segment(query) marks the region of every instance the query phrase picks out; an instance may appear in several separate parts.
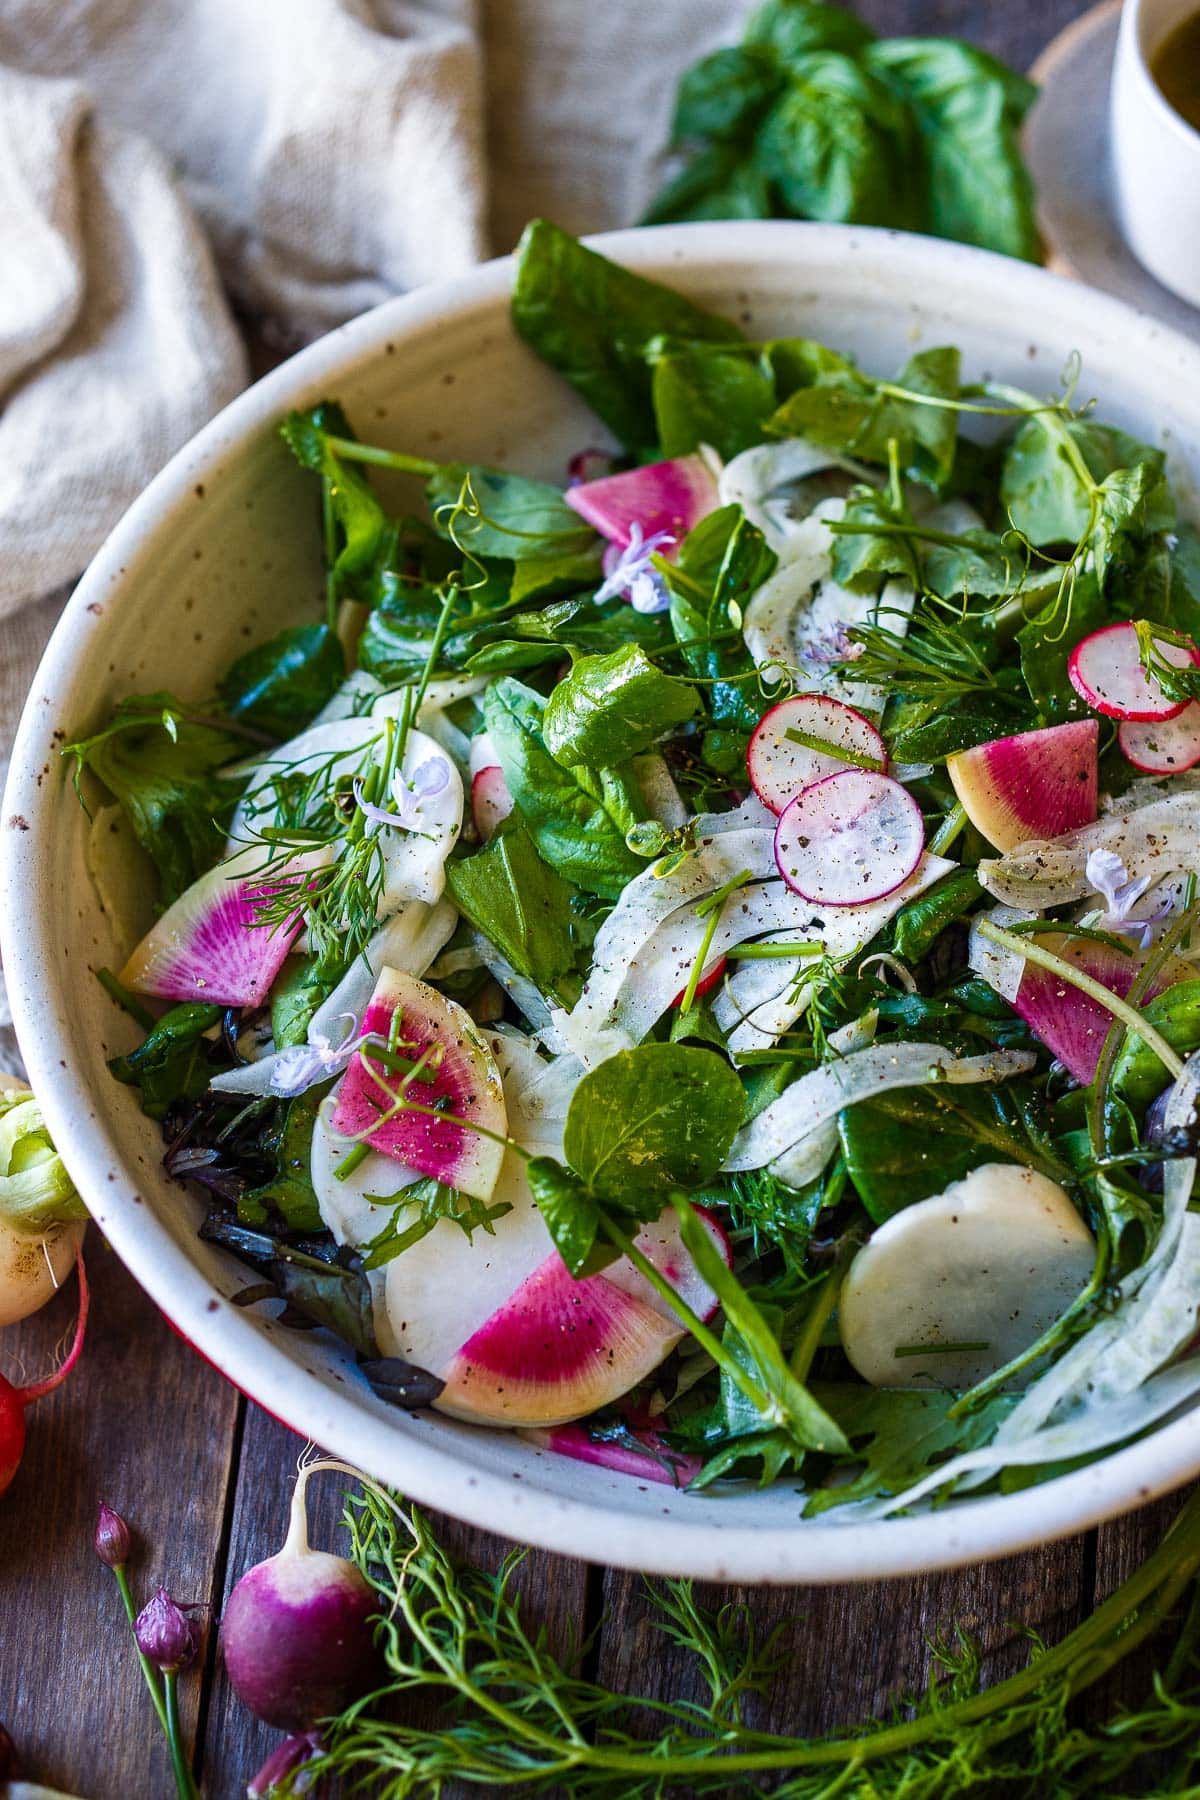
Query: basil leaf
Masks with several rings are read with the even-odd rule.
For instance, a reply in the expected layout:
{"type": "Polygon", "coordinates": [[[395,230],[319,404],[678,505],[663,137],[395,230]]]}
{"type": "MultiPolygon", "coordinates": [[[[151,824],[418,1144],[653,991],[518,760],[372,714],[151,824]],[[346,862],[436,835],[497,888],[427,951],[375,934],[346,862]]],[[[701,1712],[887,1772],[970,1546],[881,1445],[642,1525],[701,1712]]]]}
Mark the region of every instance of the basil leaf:
{"type": "Polygon", "coordinates": [[[541,481],[500,470],[449,463],[427,482],[426,495],[436,530],[471,554],[516,561],[523,558],[570,557],[595,551],[595,533],[564,500],[561,490],[541,481]],[[465,484],[469,484],[468,509],[458,510],[465,484]]]}
{"type": "Polygon", "coordinates": [[[222,856],[226,836],[222,821],[230,817],[236,797],[236,785],[217,779],[216,771],[245,752],[245,742],[214,726],[189,720],[184,709],[167,693],[127,698],[119,704],[108,727],[90,738],[64,747],[63,753],[76,759],[76,780],[84,767],[90,770],[124,809],[140,845],[152,857],[161,878],[161,899],[166,906],[222,856]]]}
{"type": "Polygon", "coordinates": [[[652,1042],[612,1056],[585,1075],[572,1095],[563,1137],[564,1158],[590,1191],[616,1210],[627,1210],[649,1193],[665,1200],[667,1188],[696,1188],[713,1177],[721,1167],[743,1118],[744,1102],[740,1080],[723,1056],[701,1048],[652,1042]]]}
{"type": "Polygon", "coordinates": [[[655,442],[650,372],[645,359],[646,345],[662,335],[685,340],[738,341],[742,335],[736,326],[699,308],[680,294],[633,274],[584,247],[562,229],[540,219],[527,226],[518,248],[512,307],[514,327],[531,348],[562,375],[629,449],[646,448],[655,442]]]}
{"type": "Polygon", "coordinates": [[[328,625],[322,623],[287,628],[239,657],[223,676],[217,688],[222,707],[230,718],[283,739],[297,734],[330,699],[346,675],[345,658],[340,641],[328,625]]]}
{"type": "Polygon", "coordinates": [[[204,1035],[220,1024],[223,1008],[214,1005],[188,1002],[173,1007],[157,1021],[140,1046],[128,1054],[111,1059],[106,1066],[117,1080],[139,1088],[141,1109],[148,1117],[161,1120],[175,1100],[195,1100],[206,1092],[214,1072],[212,1044],[204,1035]]]}
{"type": "Polygon", "coordinates": [[[739,139],[751,134],[763,112],[777,94],[784,78],[775,57],[756,46],[746,45],[720,49],[701,59],[682,75],[676,98],[671,139],[676,146],[696,138],[739,139]]]}
{"type": "Polygon", "coordinates": [[[509,820],[483,849],[468,857],[447,864],[447,892],[457,908],[476,930],[484,934],[519,974],[532,981],[542,994],[557,998],[563,978],[573,969],[575,959],[570,884],[538,855],[528,829],[509,820]]]}
{"type": "Polygon", "coordinates": [[[544,742],[553,757],[564,766],[616,766],[643,750],[699,711],[700,697],[695,687],[658,669],[637,645],[627,645],[607,655],[581,658],[552,692],[546,705],[542,723],[544,742]]]}
{"type": "Polygon", "coordinates": [[[706,344],[679,345],[667,340],[656,340],[647,351],[652,369],[652,401],[662,456],[670,458],[688,454],[702,444],[713,447],[726,461],[763,440],[763,423],[775,409],[774,376],[755,356],[706,344]]]}
{"type": "Polygon", "coordinates": [[[816,0],[766,0],[749,19],[744,36],[744,43],[775,51],[786,64],[815,50],[826,49],[855,53],[873,41],[874,33],[864,22],[842,8],[816,0]]]}
{"type": "Polygon", "coordinates": [[[680,221],[758,219],[771,216],[772,207],[770,183],[751,159],[750,149],[719,141],[700,150],[664,188],[638,222],[645,225],[680,221]]]}
{"type": "Polygon", "coordinates": [[[484,697],[484,714],[507,784],[542,859],[584,891],[614,900],[643,865],[627,848],[625,835],[642,814],[634,785],[619,769],[565,769],[547,751],[541,734],[545,702],[539,694],[508,676],[493,683],[484,697]]]}

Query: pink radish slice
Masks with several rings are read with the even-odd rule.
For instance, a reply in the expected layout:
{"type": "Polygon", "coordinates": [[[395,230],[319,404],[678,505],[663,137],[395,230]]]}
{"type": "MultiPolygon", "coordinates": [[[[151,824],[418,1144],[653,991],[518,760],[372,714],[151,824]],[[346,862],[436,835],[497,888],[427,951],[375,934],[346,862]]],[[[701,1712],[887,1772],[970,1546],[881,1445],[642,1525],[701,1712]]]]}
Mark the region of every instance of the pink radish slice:
{"type": "Polygon", "coordinates": [[[685,1489],[703,1467],[701,1458],[670,1449],[652,1427],[630,1429],[629,1436],[641,1449],[626,1443],[606,1441],[592,1437],[585,1425],[564,1425],[545,1430],[529,1430],[524,1434],[531,1442],[550,1451],[587,1464],[601,1467],[642,1480],[685,1489]]]}
{"type": "Polygon", "coordinates": [[[513,810],[514,802],[500,767],[494,765],[480,769],[474,776],[471,785],[471,803],[473,819],[481,841],[487,842],[498,826],[513,810]]]}
{"type": "Polygon", "coordinates": [[[697,522],[720,505],[716,481],[701,455],[694,454],[657,463],[567,489],[565,501],[603,536],[622,549],[630,544],[633,525],[639,526],[643,541],[660,532],[670,533],[675,544],[662,547],[662,554],[674,555],[683,538],[697,522]]]}
{"type": "MultiPolygon", "coordinates": [[[[1055,975],[1031,963],[1026,962],[1013,1005],[1038,1039],[1083,1086],[1093,1081],[1102,1047],[1112,1022],[1112,1013],[1101,1003],[1055,975]]],[[[1127,955],[1093,940],[1051,935],[1040,937],[1037,942],[1082,970],[1122,999],[1127,995],[1146,958],[1137,952],[1127,955]]],[[[1150,999],[1189,971],[1177,961],[1162,972],[1145,997],[1150,999]]]]}
{"type": "Polygon", "coordinates": [[[947,772],[968,818],[997,849],[1005,852],[1030,839],[1048,839],[1096,820],[1097,809],[1099,725],[1089,718],[994,740],[947,758],[947,772]]]}
{"type": "MultiPolygon", "coordinates": [[[[1142,667],[1135,628],[1131,623],[1123,622],[1101,628],[1078,643],[1069,657],[1068,676],[1075,690],[1094,711],[1123,720],[1146,721],[1174,718],[1184,711],[1188,702],[1170,700],[1154,677],[1142,667]]],[[[1184,647],[1157,640],[1156,647],[1163,660],[1178,668],[1200,665],[1200,654],[1194,646],[1184,647]]]]}
{"type": "MultiPolygon", "coordinates": [[[[727,966],[727,959],[722,955],[716,962],[708,966],[702,973],[695,990],[695,999],[701,999],[714,989],[724,976],[727,966]]],[[[671,1006],[677,1008],[682,1005],[686,992],[686,985],[672,998],[671,1006]]]]}
{"type": "Polygon", "coordinates": [[[1165,775],[1187,771],[1200,763],[1200,703],[1191,702],[1182,713],[1171,719],[1152,721],[1123,721],[1118,728],[1118,744],[1126,759],[1138,770],[1150,774],[1165,775]]]}
{"type": "Polygon", "coordinates": [[[887,772],[887,752],[882,736],[865,716],[838,699],[814,694],[797,694],[769,709],[755,729],[747,750],[747,768],[752,787],[762,802],[778,815],[802,789],[823,778],[858,764],[887,772]],[[813,748],[790,737],[789,733],[831,744],[828,752],[813,748]]]}
{"type": "Polygon", "coordinates": [[[303,924],[300,912],[277,927],[258,923],[261,904],[290,887],[300,888],[306,873],[325,858],[298,858],[272,878],[264,873],[265,851],[254,844],[199,878],[170,906],[130,956],[118,979],[135,992],[181,1001],[205,1001],[227,1006],[252,1006],[263,1002],[303,924]]]}
{"type": "Polygon", "coordinates": [[[335,1133],[367,1142],[369,1147],[479,1199],[490,1200],[499,1174],[508,1119],[500,1076],[490,1050],[466,1010],[412,975],[384,967],[363,1017],[362,1031],[387,1041],[395,1015],[400,1014],[395,1054],[415,1062],[425,1050],[434,1052],[432,1081],[413,1080],[402,1089],[403,1073],[384,1068],[365,1046],[351,1061],[339,1091],[331,1125],[335,1133]],[[392,1110],[397,1095],[440,1115],[435,1118],[427,1111],[392,1110]]]}
{"type": "Polygon", "coordinates": [[[925,841],[923,817],[915,801],[897,781],[879,773],[851,769],[819,779],[789,803],[779,820],[775,836],[775,860],[785,882],[803,898],[822,905],[853,906],[885,897],[906,881],[919,864],[925,841]]]}

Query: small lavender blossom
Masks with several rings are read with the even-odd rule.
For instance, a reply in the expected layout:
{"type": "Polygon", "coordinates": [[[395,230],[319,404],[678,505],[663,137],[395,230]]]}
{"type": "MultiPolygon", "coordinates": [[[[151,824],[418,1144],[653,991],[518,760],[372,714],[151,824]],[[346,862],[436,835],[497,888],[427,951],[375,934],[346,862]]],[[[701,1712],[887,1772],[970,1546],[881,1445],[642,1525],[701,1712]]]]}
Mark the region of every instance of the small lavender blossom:
{"type": "Polygon", "coordinates": [[[134,1625],[134,1632],[138,1650],[164,1674],[173,1674],[186,1667],[194,1660],[199,1648],[199,1640],[196,1628],[181,1605],[175,1601],[166,1589],[160,1586],[151,1600],[138,1615],[134,1625]]]}
{"type": "Polygon", "coordinates": [[[596,605],[625,595],[635,611],[645,614],[662,612],[669,607],[670,598],[663,579],[652,566],[651,559],[658,551],[677,542],[674,533],[659,531],[644,539],[640,525],[636,521],[631,524],[629,544],[623,548],[595,597],[596,605]]]}
{"type": "Polygon", "coordinates": [[[802,664],[809,667],[818,666],[823,667],[854,659],[862,655],[864,646],[851,640],[844,626],[836,625],[813,636],[801,649],[799,659],[802,664]]]}
{"type": "Polygon", "coordinates": [[[443,792],[451,777],[446,759],[440,756],[427,758],[417,766],[407,782],[400,771],[394,777],[391,790],[393,803],[391,808],[382,807],[366,800],[362,780],[357,778],[353,784],[354,798],[360,810],[369,822],[380,827],[405,829],[420,832],[424,823],[420,816],[421,801],[443,792]]]}
{"type": "Polygon", "coordinates": [[[273,1093],[285,1098],[294,1098],[318,1082],[328,1079],[345,1068],[362,1042],[357,1017],[351,1013],[344,1013],[337,1016],[348,1021],[348,1027],[340,1043],[335,1046],[324,1032],[314,1031],[307,1043],[288,1047],[278,1053],[272,1068],[270,1088],[273,1093]]]}
{"type": "Polygon", "coordinates": [[[1168,917],[1172,910],[1172,899],[1168,892],[1155,912],[1144,917],[1133,917],[1133,908],[1154,883],[1155,877],[1149,875],[1131,879],[1121,858],[1111,850],[1097,849],[1089,853],[1085,867],[1086,878],[1091,888],[1106,902],[1106,910],[1100,915],[1099,924],[1103,928],[1137,937],[1139,949],[1147,949],[1153,937],[1153,925],[1168,917]]]}

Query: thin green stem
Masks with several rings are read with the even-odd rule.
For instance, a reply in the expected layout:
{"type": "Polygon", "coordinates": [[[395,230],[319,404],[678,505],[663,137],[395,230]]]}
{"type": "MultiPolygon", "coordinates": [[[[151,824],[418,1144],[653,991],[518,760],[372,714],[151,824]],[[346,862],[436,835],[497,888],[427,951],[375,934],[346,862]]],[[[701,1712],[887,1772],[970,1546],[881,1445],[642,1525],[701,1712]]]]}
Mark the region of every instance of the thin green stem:
{"type": "Polygon", "coordinates": [[[364,463],[387,468],[428,479],[437,474],[443,466],[433,461],[331,435],[326,440],[328,447],[343,460],[364,463]]]}
{"type": "Polygon", "coordinates": [[[941,824],[927,845],[928,853],[942,856],[954,843],[965,827],[967,820],[965,808],[961,804],[956,802],[947,813],[941,824]]]}
{"type": "Polygon", "coordinates": [[[163,1676],[165,1693],[167,1733],[178,1796],[178,1800],[199,1800],[198,1791],[184,1753],[182,1733],[178,1711],[177,1688],[177,1674],[173,1671],[166,1671],[163,1676]]]}
{"type": "Polygon", "coordinates": [[[333,503],[332,480],[325,475],[322,479],[322,521],[326,577],[325,588],[326,624],[331,632],[336,629],[339,594],[335,566],[337,551],[337,523],[333,503]]]}
{"type": "MultiPolygon", "coordinates": [[[[169,1728],[160,1679],[158,1672],[146,1656],[139,1649],[137,1653],[143,1676],[162,1729],[169,1737],[169,1728]]],[[[135,1625],[136,1611],[124,1565],[119,1565],[113,1569],[131,1631],[135,1625]]]]}
{"type": "Polygon", "coordinates": [[[844,745],[833,742],[814,733],[805,732],[789,726],[784,733],[785,739],[807,749],[830,757],[837,761],[859,768],[881,773],[885,765],[882,760],[844,745]]]}
{"type": "Polygon", "coordinates": [[[840,1246],[835,1263],[822,1280],[819,1291],[806,1317],[789,1359],[791,1371],[798,1381],[805,1382],[818,1349],[826,1325],[833,1314],[849,1264],[858,1245],[852,1240],[847,1240],[840,1246]]]}

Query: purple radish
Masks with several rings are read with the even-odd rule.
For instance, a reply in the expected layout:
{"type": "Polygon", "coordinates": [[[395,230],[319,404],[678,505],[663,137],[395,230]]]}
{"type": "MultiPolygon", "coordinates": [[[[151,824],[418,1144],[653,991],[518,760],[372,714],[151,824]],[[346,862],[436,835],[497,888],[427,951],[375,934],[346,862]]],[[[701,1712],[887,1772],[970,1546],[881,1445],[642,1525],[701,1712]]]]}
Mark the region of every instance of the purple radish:
{"type": "Polygon", "coordinates": [[[303,924],[300,912],[279,925],[258,924],[261,903],[303,882],[306,873],[326,860],[325,854],[299,856],[273,877],[264,872],[265,852],[253,844],[199,878],[170,906],[130,956],[118,979],[135,992],[181,1001],[205,1001],[227,1006],[246,1006],[262,1004],[303,924]]]}
{"type": "Polygon", "coordinates": [[[687,532],[720,504],[716,480],[700,454],[690,454],[569,488],[563,497],[598,533],[622,549],[629,546],[635,525],[640,529],[642,542],[660,533],[667,533],[675,542],[661,547],[662,554],[673,555],[687,532]]]}
{"type": "Polygon", "coordinates": [[[413,975],[384,967],[362,1019],[362,1035],[382,1040],[379,1054],[365,1044],[350,1063],[338,1094],[332,1121],[334,1132],[360,1142],[464,1193],[488,1201],[495,1187],[504,1151],[507,1116],[501,1079],[492,1053],[465,1009],[413,975]]]}
{"type": "MultiPolygon", "coordinates": [[[[544,1225],[536,1235],[525,1228],[526,1210],[519,1206],[496,1223],[494,1239],[477,1234],[466,1254],[455,1244],[448,1259],[431,1255],[418,1270],[405,1267],[411,1253],[394,1261],[388,1270],[387,1309],[401,1353],[446,1380],[435,1407],[462,1419],[511,1427],[545,1427],[578,1419],[617,1399],[646,1377],[679,1341],[685,1331],[671,1308],[624,1258],[594,1276],[575,1281],[549,1243],[544,1225]],[[477,1309],[476,1286],[494,1295],[487,1311],[477,1309]],[[471,1283],[472,1263],[479,1265],[478,1282],[471,1283]],[[495,1280],[504,1267],[508,1278],[495,1280]]],[[[711,1318],[717,1302],[682,1246],[674,1213],[642,1229],[635,1242],[698,1316],[711,1318]]],[[[732,1253],[717,1220],[703,1214],[715,1246],[728,1264],[732,1253]]]]}
{"type": "MultiPolygon", "coordinates": [[[[1013,1003],[1014,1009],[1026,1022],[1037,1038],[1084,1086],[1093,1080],[1103,1044],[1112,1023],[1112,1014],[1103,1004],[1039,966],[1026,962],[1013,1003]]],[[[1051,935],[1039,937],[1039,944],[1065,959],[1123,999],[1128,993],[1145,960],[1141,954],[1126,954],[1094,940],[1051,935]]],[[[1150,999],[1189,971],[1177,961],[1162,971],[1144,998],[1150,999]]]]}
{"type": "Polygon", "coordinates": [[[777,704],[764,715],[751,737],[747,754],[747,769],[754,792],[778,816],[800,791],[823,777],[857,766],[887,772],[887,751],[881,734],[863,714],[835,698],[814,694],[797,694],[777,704]]]}
{"type": "Polygon", "coordinates": [[[585,1426],[569,1424],[542,1430],[531,1429],[524,1434],[531,1442],[554,1453],[588,1464],[604,1468],[642,1480],[685,1489],[702,1468],[702,1458],[671,1450],[652,1426],[629,1429],[628,1436],[634,1443],[608,1441],[593,1437],[585,1426]]]}
{"type": "Polygon", "coordinates": [[[470,798],[473,818],[477,833],[483,842],[489,841],[498,825],[512,813],[514,802],[501,769],[497,764],[481,768],[472,779],[470,798]]]}
{"type": "Polygon", "coordinates": [[[947,758],[947,769],[957,797],[971,823],[998,849],[1005,852],[1030,839],[1048,839],[1096,820],[1097,810],[1099,723],[1089,718],[994,740],[947,758]]]}
{"type": "Polygon", "coordinates": [[[375,1644],[375,1621],[380,1611],[379,1597],[359,1570],[347,1559],[309,1547],[305,1490],[310,1476],[327,1468],[356,1475],[347,1465],[323,1460],[302,1468],[293,1495],[288,1533],[281,1551],[243,1574],[228,1598],[221,1624],[221,1645],[228,1677],[243,1704],[262,1721],[291,1732],[303,1732],[372,1689],[386,1674],[375,1644]]]}
{"type": "Polygon", "coordinates": [[[877,772],[851,769],[816,780],[791,802],[780,817],[775,836],[775,860],[785,882],[803,898],[824,906],[854,906],[886,897],[910,877],[918,865],[924,849],[925,833],[920,808],[898,781],[877,772]]]}
{"type": "Polygon", "coordinates": [[[1146,774],[1167,775],[1187,771],[1200,763],[1200,703],[1192,702],[1174,718],[1151,721],[1124,721],[1118,726],[1117,741],[1123,754],[1133,767],[1146,774]]]}
{"type": "MultiPolygon", "coordinates": [[[[1144,721],[1174,718],[1184,711],[1188,701],[1173,701],[1141,663],[1137,635],[1133,623],[1121,622],[1098,629],[1075,646],[1068,661],[1068,677],[1076,691],[1095,712],[1122,720],[1144,721]]],[[[1183,646],[1156,640],[1155,649],[1164,661],[1179,669],[1200,665],[1200,654],[1194,646],[1183,646]]]]}

